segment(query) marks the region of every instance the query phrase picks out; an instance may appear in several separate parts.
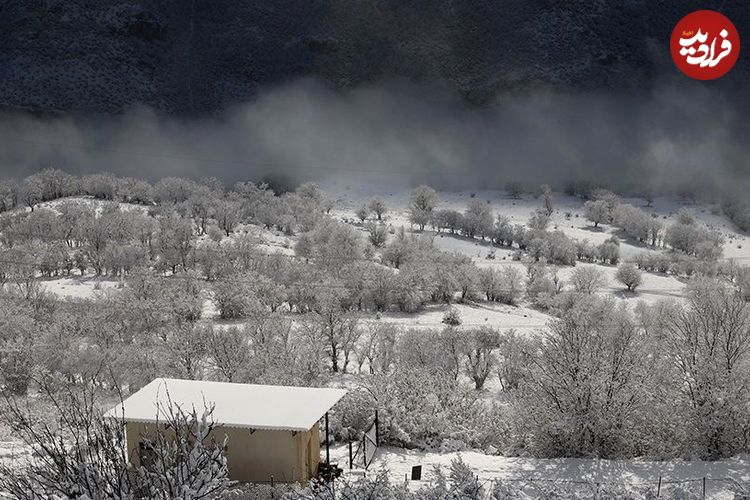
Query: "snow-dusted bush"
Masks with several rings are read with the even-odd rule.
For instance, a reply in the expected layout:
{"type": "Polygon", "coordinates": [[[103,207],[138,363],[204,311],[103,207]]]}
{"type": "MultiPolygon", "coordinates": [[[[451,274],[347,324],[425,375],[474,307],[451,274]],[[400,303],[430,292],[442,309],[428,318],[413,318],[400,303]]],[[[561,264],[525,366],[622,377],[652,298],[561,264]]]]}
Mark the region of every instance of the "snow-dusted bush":
{"type": "Polygon", "coordinates": [[[442,323],[451,326],[458,326],[462,323],[460,313],[456,308],[452,307],[445,312],[443,316],[442,323]]]}
{"type": "Polygon", "coordinates": [[[369,236],[369,240],[372,245],[377,248],[381,248],[385,246],[387,242],[388,236],[388,229],[386,225],[382,224],[369,223],[366,227],[369,236]]]}

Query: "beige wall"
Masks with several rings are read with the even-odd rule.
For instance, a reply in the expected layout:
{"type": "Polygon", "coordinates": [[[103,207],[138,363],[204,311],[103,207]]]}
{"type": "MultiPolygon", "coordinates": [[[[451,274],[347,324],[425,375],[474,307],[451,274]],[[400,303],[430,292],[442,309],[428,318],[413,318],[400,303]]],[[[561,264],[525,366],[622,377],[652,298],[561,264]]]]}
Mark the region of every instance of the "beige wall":
{"type": "MultiPolygon", "coordinates": [[[[250,429],[219,427],[214,428],[212,437],[217,441],[222,441],[225,435],[228,439],[226,453],[231,479],[242,482],[269,482],[272,475],[275,482],[291,482],[298,481],[305,482],[316,475],[320,458],[319,423],[309,431],[301,432],[258,430],[252,433],[250,429]]],[[[128,454],[133,465],[140,465],[138,448],[144,437],[153,436],[155,432],[155,425],[130,422],[126,425],[128,448],[128,454]]]]}

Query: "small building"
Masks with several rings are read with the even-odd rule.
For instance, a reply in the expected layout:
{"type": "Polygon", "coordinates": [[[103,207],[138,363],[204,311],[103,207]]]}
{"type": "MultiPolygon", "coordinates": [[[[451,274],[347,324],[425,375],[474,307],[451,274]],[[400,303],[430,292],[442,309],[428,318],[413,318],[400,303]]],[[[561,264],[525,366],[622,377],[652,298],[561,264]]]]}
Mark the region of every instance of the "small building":
{"type": "Polygon", "coordinates": [[[165,405],[170,404],[191,412],[194,408],[200,413],[206,407],[213,407],[214,438],[220,443],[226,435],[228,441],[225,453],[231,479],[240,482],[305,482],[317,476],[320,459],[320,421],[347,391],[338,389],[258,385],[158,378],[154,380],[108,412],[107,416],[121,420],[125,423],[129,459],[133,465],[141,465],[140,451],[144,440],[152,439],[159,423],[164,423],[165,405]]]}

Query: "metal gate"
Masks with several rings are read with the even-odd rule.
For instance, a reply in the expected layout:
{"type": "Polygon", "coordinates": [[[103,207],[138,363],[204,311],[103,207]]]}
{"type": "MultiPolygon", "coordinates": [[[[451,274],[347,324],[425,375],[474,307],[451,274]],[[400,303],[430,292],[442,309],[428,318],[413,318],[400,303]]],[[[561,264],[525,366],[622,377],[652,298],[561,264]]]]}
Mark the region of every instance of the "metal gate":
{"type": "Polygon", "coordinates": [[[374,420],[362,436],[356,443],[356,450],[353,442],[349,442],[349,468],[363,468],[366,470],[372,462],[376,451],[379,445],[379,422],[378,413],[376,410],[374,420]]]}

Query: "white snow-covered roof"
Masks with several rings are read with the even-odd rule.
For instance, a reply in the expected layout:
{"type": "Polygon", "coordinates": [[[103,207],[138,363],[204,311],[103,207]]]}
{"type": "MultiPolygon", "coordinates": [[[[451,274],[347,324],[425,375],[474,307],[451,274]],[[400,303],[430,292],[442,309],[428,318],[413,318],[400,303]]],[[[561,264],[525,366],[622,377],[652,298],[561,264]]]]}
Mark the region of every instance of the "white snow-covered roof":
{"type": "Polygon", "coordinates": [[[217,425],[254,429],[306,431],[312,428],[346,393],[343,389],[296,387],[245,384],[159,378],[154,380],[108,412],[106,416],[130,422],[142,422],[149,423],[164,422],[170,406],[177,407],[190,412],[194,407],[200,416],[204,408],[213,406],[212,420],[217,425]]]}

